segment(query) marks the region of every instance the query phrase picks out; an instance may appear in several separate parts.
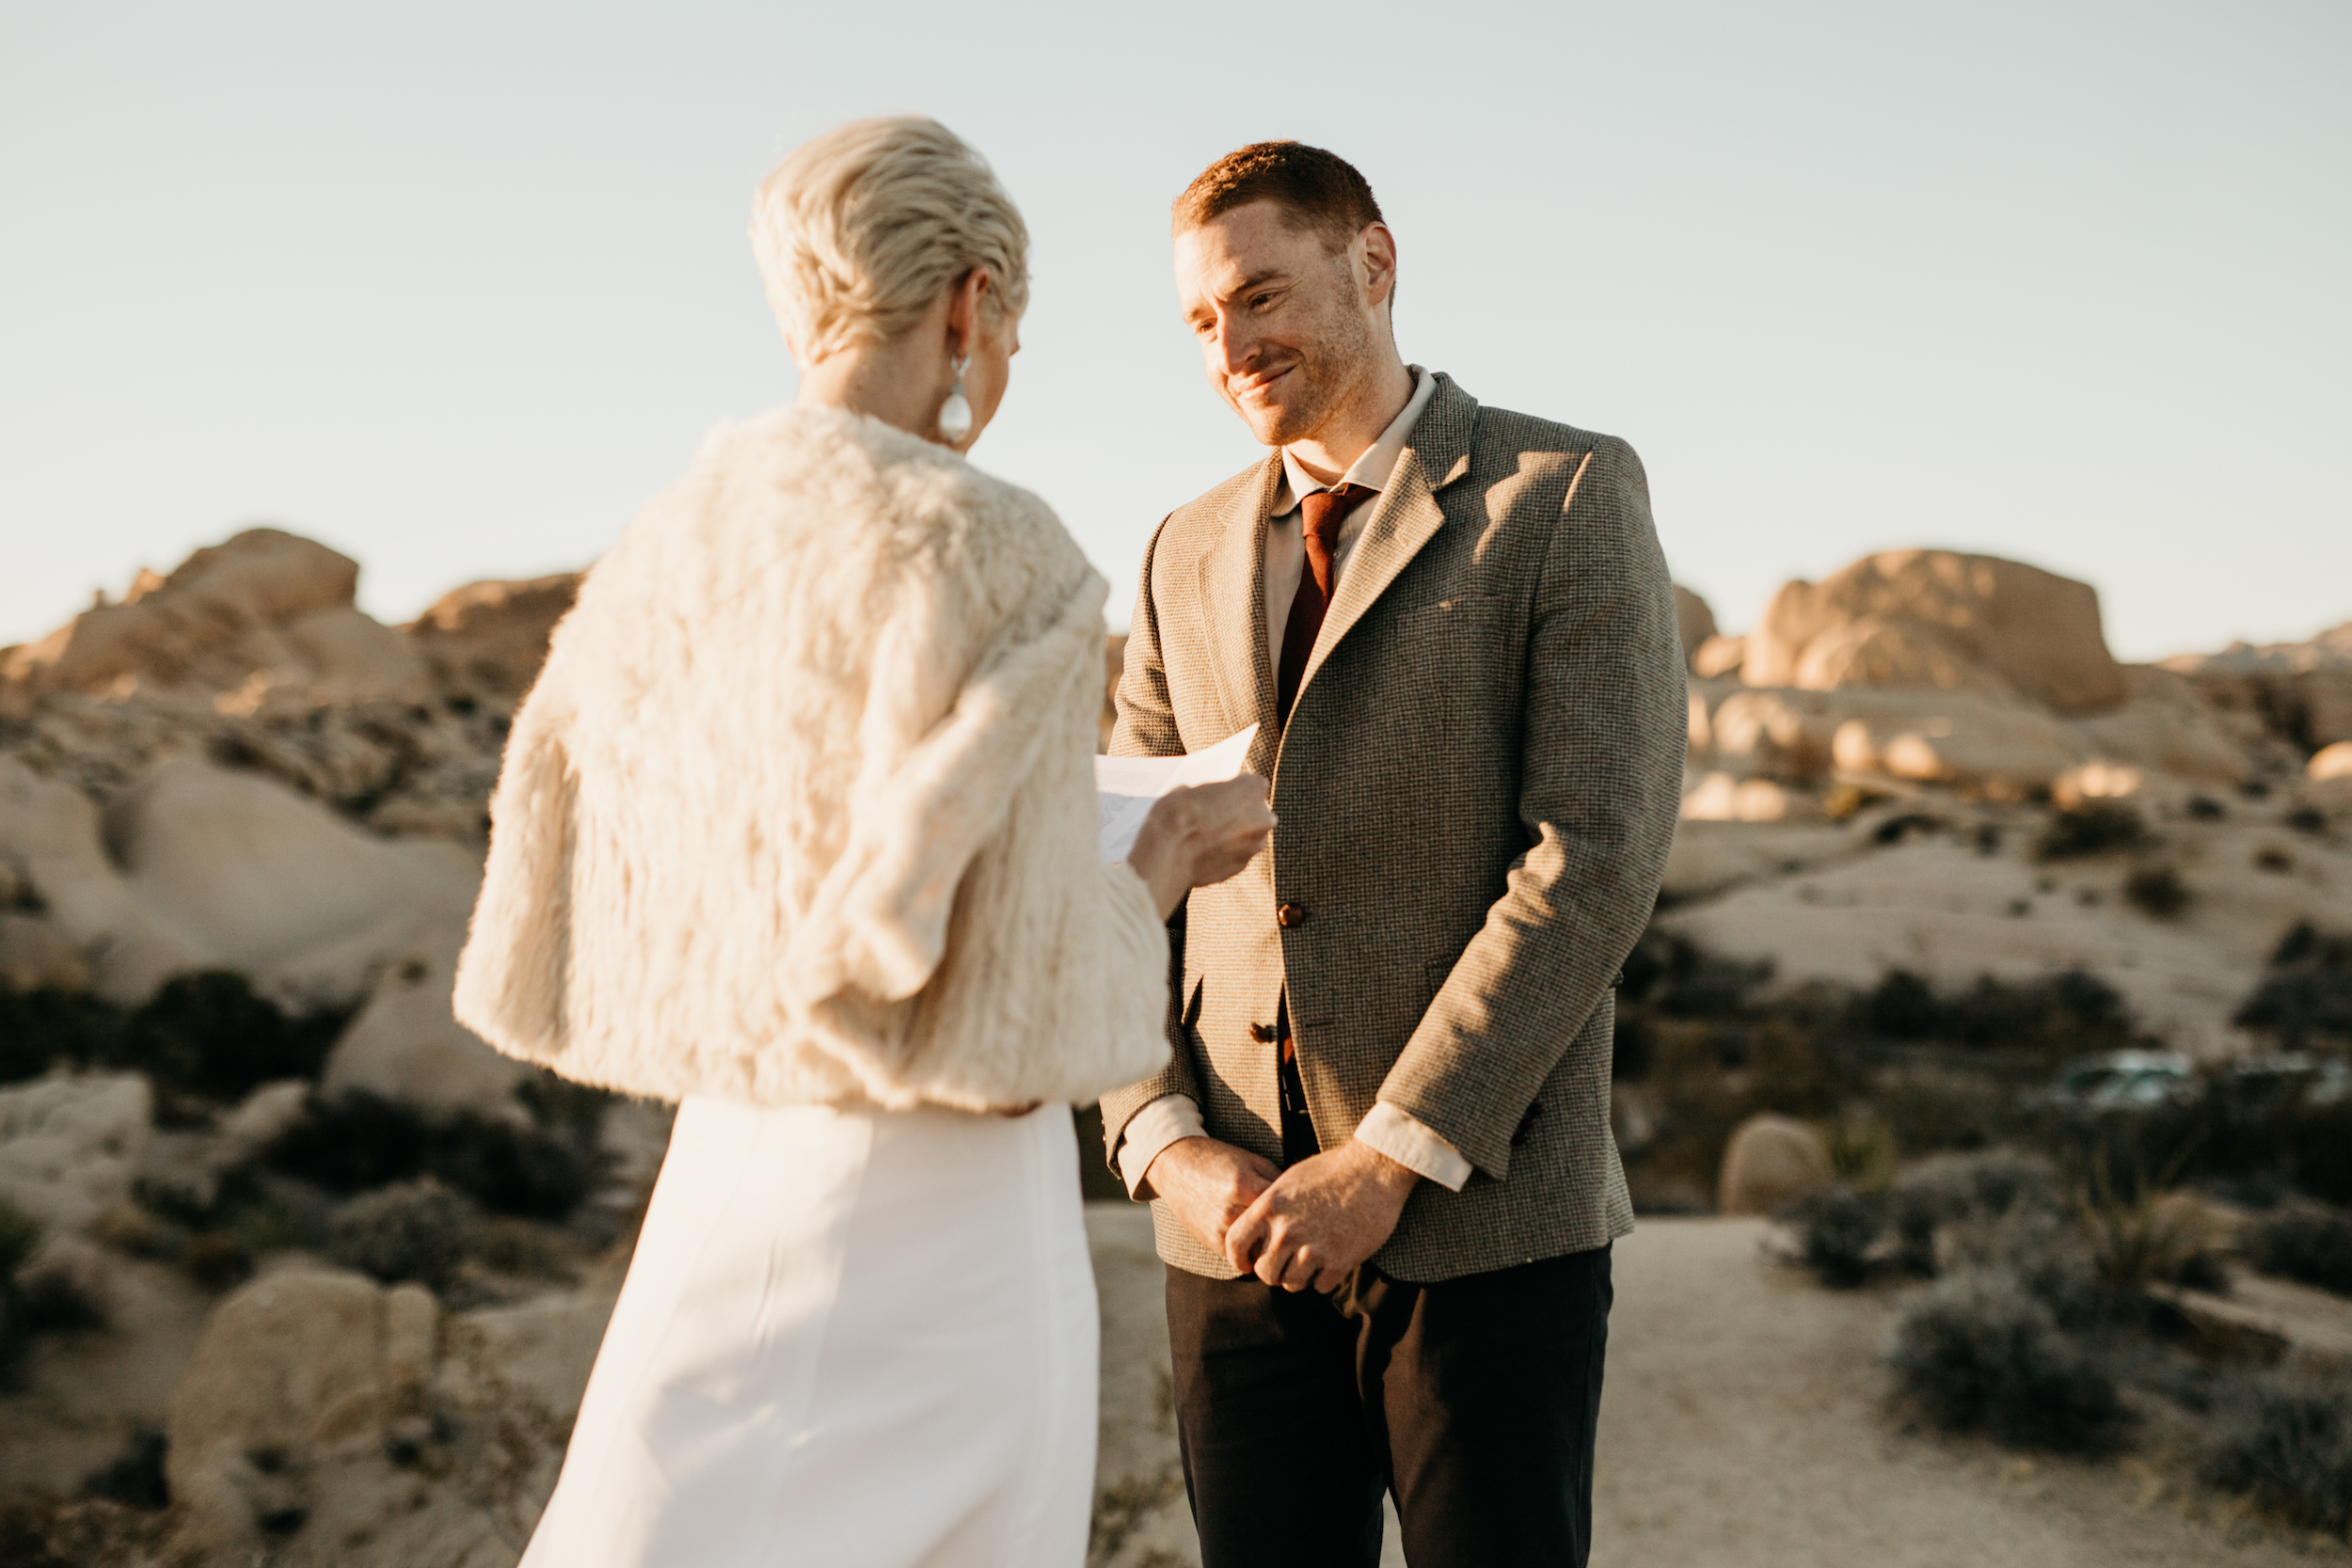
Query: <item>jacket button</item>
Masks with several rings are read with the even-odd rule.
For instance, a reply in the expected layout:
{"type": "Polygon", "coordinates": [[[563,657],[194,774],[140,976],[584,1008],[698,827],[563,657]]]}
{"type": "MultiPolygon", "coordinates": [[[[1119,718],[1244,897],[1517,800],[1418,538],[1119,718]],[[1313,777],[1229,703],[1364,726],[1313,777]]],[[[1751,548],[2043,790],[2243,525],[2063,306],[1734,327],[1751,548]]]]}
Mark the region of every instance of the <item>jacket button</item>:
{"type": "Polygon", "coordinates": [[[1309,912],[1305,907],[1295,903],[1284,902],[1278,907],[1277,915],[1278,924],[1285,929],[1304,926],[1309,918],[1309,912]]]}
{"type": "Polygon", "coordinates": [[[1253,1023],[1248,1026],[1248,1032],[1252,1038],[1261,1043],[1274,1043],[1278,1037],[1278,1031],[1274,1026],[1262,1023],[1253,1023]]]}

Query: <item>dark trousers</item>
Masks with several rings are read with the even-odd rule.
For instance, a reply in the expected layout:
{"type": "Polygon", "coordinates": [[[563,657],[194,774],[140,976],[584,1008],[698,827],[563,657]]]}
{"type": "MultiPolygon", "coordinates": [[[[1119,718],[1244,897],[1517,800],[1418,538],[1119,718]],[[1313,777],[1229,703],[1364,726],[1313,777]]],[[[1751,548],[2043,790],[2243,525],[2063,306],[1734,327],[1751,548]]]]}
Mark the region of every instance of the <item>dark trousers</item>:
{"type": "Polygon", "coordinates": [[[1608,1247],[1525,1265],[1427,1285],[1392,1280],[1365,1264],[1332,1297],[1270,1288],[1250,1277],[1220,1282],[1169,1268],[1167,1291],[1182,1457],[1206,1568],[1377,1568],[1383,1491],[1394,1490],[1407,1560],[1416,1568],[1551,1568],[1588,1561],[1593,1458],[1612,1287],[1608,1247]]]}

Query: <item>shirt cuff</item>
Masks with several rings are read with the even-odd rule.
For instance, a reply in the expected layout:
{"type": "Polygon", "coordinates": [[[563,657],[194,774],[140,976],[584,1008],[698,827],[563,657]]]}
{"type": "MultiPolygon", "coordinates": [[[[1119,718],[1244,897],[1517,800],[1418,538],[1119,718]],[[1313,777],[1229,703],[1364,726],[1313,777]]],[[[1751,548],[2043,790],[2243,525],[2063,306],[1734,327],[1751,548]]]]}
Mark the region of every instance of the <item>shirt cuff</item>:
{"type": "Polygon", "coordinates": [[[1185,1094],[1167,1094],[1145,1104],[1126,1124],[1118,1153],[1119,1169],[1131,1197],[1143,1201],[1154,1196],[1146,1189],[1144,1179],[1152,1163],[1168,1145],[1188,1137],[1205,1135],[1205,1126],[1197,1101],[1185,1094]]]}
{"type": "Polygon", "coordinates": [[[1448,1191],[1460,1192],[1472,1171],[1472,1164],[1450,1142],[1416,1118],[1387,1102],[1377,1102],[1359,1125],[1355,1138],[1448,1191]]]}

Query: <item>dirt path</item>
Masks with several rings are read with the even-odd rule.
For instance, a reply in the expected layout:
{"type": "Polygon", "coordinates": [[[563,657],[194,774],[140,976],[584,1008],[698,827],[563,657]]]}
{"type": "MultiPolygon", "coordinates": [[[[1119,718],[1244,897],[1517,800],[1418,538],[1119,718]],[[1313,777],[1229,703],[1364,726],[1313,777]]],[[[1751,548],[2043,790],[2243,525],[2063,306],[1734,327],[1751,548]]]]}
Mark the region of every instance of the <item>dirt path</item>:
{"type": "MultiPolygon", "coordinates": [[[[1611,1353],[1597,1465],[1595,1568],[2248,1568],[2352,1561],[2344,1546],[2293,1538],[2246,1520],[2224,1522],[2212,1501],[2162,1486],[2145,1465],[2024,1461],[1992,1447],[1901,1433],[1880,1407],[1885,1379],[1877,1358],[1892,1304],[1887,1296],[1828,1293],[1762,1257],[1760,1221],[1653,1220],[1617,1248],[1611,1353]]],[[[1097,1553],[1100,1568],[1167,1568],[1199,1563],[1174,1455],[1158,1265],[1152,1256],[1148,1215],[1121,1204],[1095,1204],[1088,1213],[1104,1310],[1104,1418],[1097,1553]]],[[[1387,1563],[1403,1563],[1391,1530],[1387,1563]]]]}

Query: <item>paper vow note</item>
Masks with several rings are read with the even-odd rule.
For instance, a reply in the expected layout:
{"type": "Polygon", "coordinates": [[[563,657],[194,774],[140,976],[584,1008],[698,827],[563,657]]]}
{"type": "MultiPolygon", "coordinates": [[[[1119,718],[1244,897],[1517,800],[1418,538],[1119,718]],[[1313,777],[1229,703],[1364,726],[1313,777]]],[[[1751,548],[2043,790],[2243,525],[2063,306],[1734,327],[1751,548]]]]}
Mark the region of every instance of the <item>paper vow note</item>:
{"type": "Polygon", "coordinates": [[[1136,757],[1095,756],[1100,853],[1105,862],[1124,861],[1154,800],[1179,786],[1193,786],[1233,779],[1245,770],[1249,747],[1260,726],[1254,723],[1229,738],[1200,752],[1180,756],[1136,757]]]}

